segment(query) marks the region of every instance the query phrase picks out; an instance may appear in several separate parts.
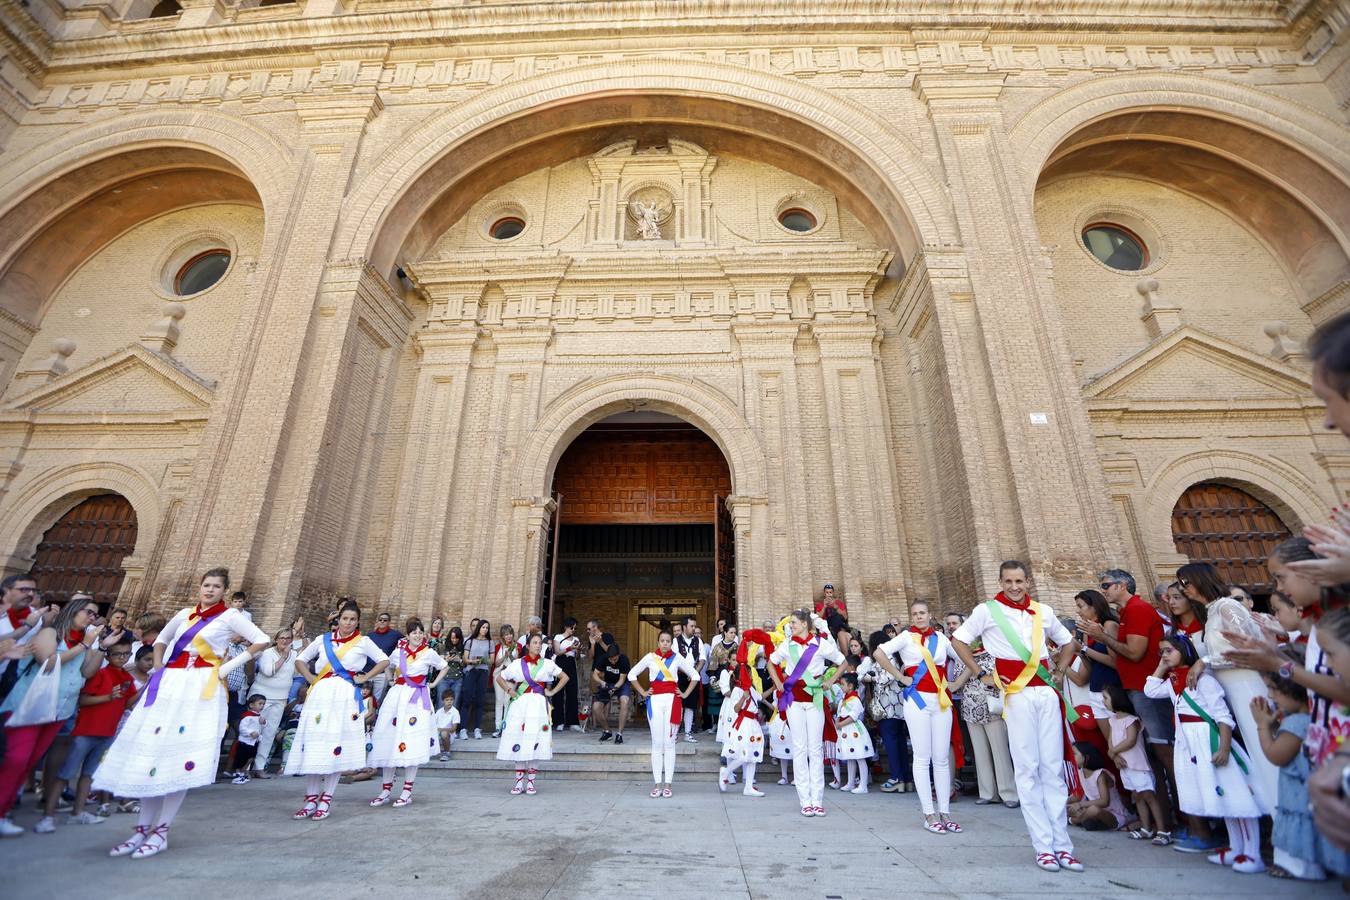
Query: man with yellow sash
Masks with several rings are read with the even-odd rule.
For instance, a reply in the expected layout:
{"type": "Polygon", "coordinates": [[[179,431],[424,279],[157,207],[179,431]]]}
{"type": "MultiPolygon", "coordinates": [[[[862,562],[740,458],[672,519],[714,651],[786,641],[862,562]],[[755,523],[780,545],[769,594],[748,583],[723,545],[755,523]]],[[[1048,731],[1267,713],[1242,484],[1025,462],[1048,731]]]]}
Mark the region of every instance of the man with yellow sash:
{"type": "Polygon", "coordinates": [[[1036,853],[1036,863],[1042,870],[1082,872],[1084,867],[1073,855],[1073,844],[1069,836],[1066,809],[1068,792],[1064,771],[1065,712],[1062,698],[1053,681],[1047,641],[1058,646],[1056,670],[1065,671],[1077,650],[1073,637],[1051,610],[1029,597],[1026,565],[1011,559],[1000,566],[1001,591],[994,599],[976,607],[951,638],[953,649],[971,671],[979,671],[971,646],[979,640],[994,659],[1004,698],[1004,712],[1022,812],[1036,853]]]}

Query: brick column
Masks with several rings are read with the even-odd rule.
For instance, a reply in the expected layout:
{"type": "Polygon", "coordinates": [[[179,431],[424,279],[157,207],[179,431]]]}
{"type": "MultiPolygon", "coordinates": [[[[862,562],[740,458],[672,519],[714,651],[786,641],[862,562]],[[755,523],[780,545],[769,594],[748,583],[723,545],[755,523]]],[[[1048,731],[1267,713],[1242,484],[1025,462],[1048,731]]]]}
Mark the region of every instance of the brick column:
{"type": "MultiPolygon", "coordinates": [[[[977,352],[983,365],[950,374],[967,379],[973,405],[957,406],[955,413],[995,451],[981,477],[991,482],[972,491],[997,507],[993,510],[975,509],[976,518],[991,514],[998,555],[1023,555],[1032,566],[1039,594],[1064,609],[1073,593],[1091,580],[1099,567],[1124,558],[1101,467],[1073,371],[1046,259],[1038,243],[1030,196],[1024,195],[998,102],[1003,75],[951,73],[918,76],[914,87],[928,109],[952,193],[971,290],[970,300],[937,307],[944,329],[955,329],[955,339],[977,352]]],[[[976,581],[990,591],[997,583],[997,559],[981,558],[976,581]]]]}

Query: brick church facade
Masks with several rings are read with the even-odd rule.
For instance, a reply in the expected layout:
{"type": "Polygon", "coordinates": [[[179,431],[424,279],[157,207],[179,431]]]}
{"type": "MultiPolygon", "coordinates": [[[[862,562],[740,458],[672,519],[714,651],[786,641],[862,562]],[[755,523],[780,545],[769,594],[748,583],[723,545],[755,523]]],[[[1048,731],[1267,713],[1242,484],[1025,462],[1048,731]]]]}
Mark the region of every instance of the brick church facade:
{"type": "Polygon", "coordinates": [[[228,565],[266,627],[345,595],[399,614],[518,623],[532,613],[601,615],[631,636],[672,609],[759,624],[835,584],[859,624],[877,625],[920,597],[962,610],[994,588],[1000,559],[1027,558],[1040,595],[1065,610],[1105,565],[1130,567],[1149,588],[1190,557],[1218,560],[1234,582],[1269,590],[1261,559],[1272,542],[1323,516],[1350,488],[1350,455],[1323,428],[1300,341],[1350,304],[1350,3],[1283,0],[1131,3],[1129,15],[1089,2],[464,2],[460,0],[2,1],[0,58],[0,554],[6,574],[35,568],[53,596],[80,587],[134,609],[180,603],[205,567],[228,565]]]}

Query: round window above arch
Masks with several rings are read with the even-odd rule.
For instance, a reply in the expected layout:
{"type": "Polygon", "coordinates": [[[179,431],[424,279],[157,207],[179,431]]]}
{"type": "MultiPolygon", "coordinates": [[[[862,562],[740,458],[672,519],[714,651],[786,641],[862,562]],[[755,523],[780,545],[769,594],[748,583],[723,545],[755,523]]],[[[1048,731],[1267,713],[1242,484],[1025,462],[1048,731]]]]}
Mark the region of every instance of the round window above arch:
{"type": "Polygon", "coordinates": [[[232,257],[229,250],[222,248],[212,248],[199,253],[190,258],[178,269],[173,281],[173,292],[179,296],[190,296],[203,292],[218,283],[228,270],[232,257]]]}
{"type": "Polygon", "coordinates": [[[487,229],[488,235],[494,240],[502,241],[509,240],[518,236],[525,230],[526,224],[525,220],[517,216],[505,216],[495,220],[487,229]]]}
{"type": "Polygon", "coordinates": [[[1150,262],[1149,250],[1143,239],[1133,231],[1121,225],[1110,222],[1094,222],[1083,228],[1081,235],[1083,245],[1090,254],[1103,264],[1118,271],[1129,272],[1138,272],[1147,268],[1150,262]]]}
{"type": "Polygon", "coordinates": [[[798,233],[807,233],[816,229],[818,222],[814,214],[807,210],[800,207],[792,207],[781,212],[778,217],[779,224],[790,231],[798,233]]]}

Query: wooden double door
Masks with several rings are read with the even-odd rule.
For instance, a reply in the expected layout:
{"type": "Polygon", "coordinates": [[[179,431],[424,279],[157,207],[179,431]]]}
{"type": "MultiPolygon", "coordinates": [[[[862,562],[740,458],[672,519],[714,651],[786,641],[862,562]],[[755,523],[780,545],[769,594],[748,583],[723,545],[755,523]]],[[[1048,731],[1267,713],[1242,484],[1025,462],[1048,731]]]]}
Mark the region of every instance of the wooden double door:
{"type": "Polygon", "coordinates": [[[1275,545],[1291,536],[1290,530],[1271,508],[1256,497],[1234,486],[1217,482],[1203,482],[1188,488],[1178,500],[1172,514],[1173,539],[1177,550],[1196,562],[1212,563],[1228,584],[1242,587],[1254,596],[1267,595],[1275,589],[1266,562],[1275,545]]]}
{"type": "Polygon", "coordinates": [[[105,494],[90,497],[76,504],[58,519],[44,534],[38,546],[32,571],[44,600],[65,603],[74,592],[90,593],[105,612],[117,601],[125,574],[122,565],[123,559],[134,551],[137,534],[136,515],[129,501],[118,494],[105,494]]]}

